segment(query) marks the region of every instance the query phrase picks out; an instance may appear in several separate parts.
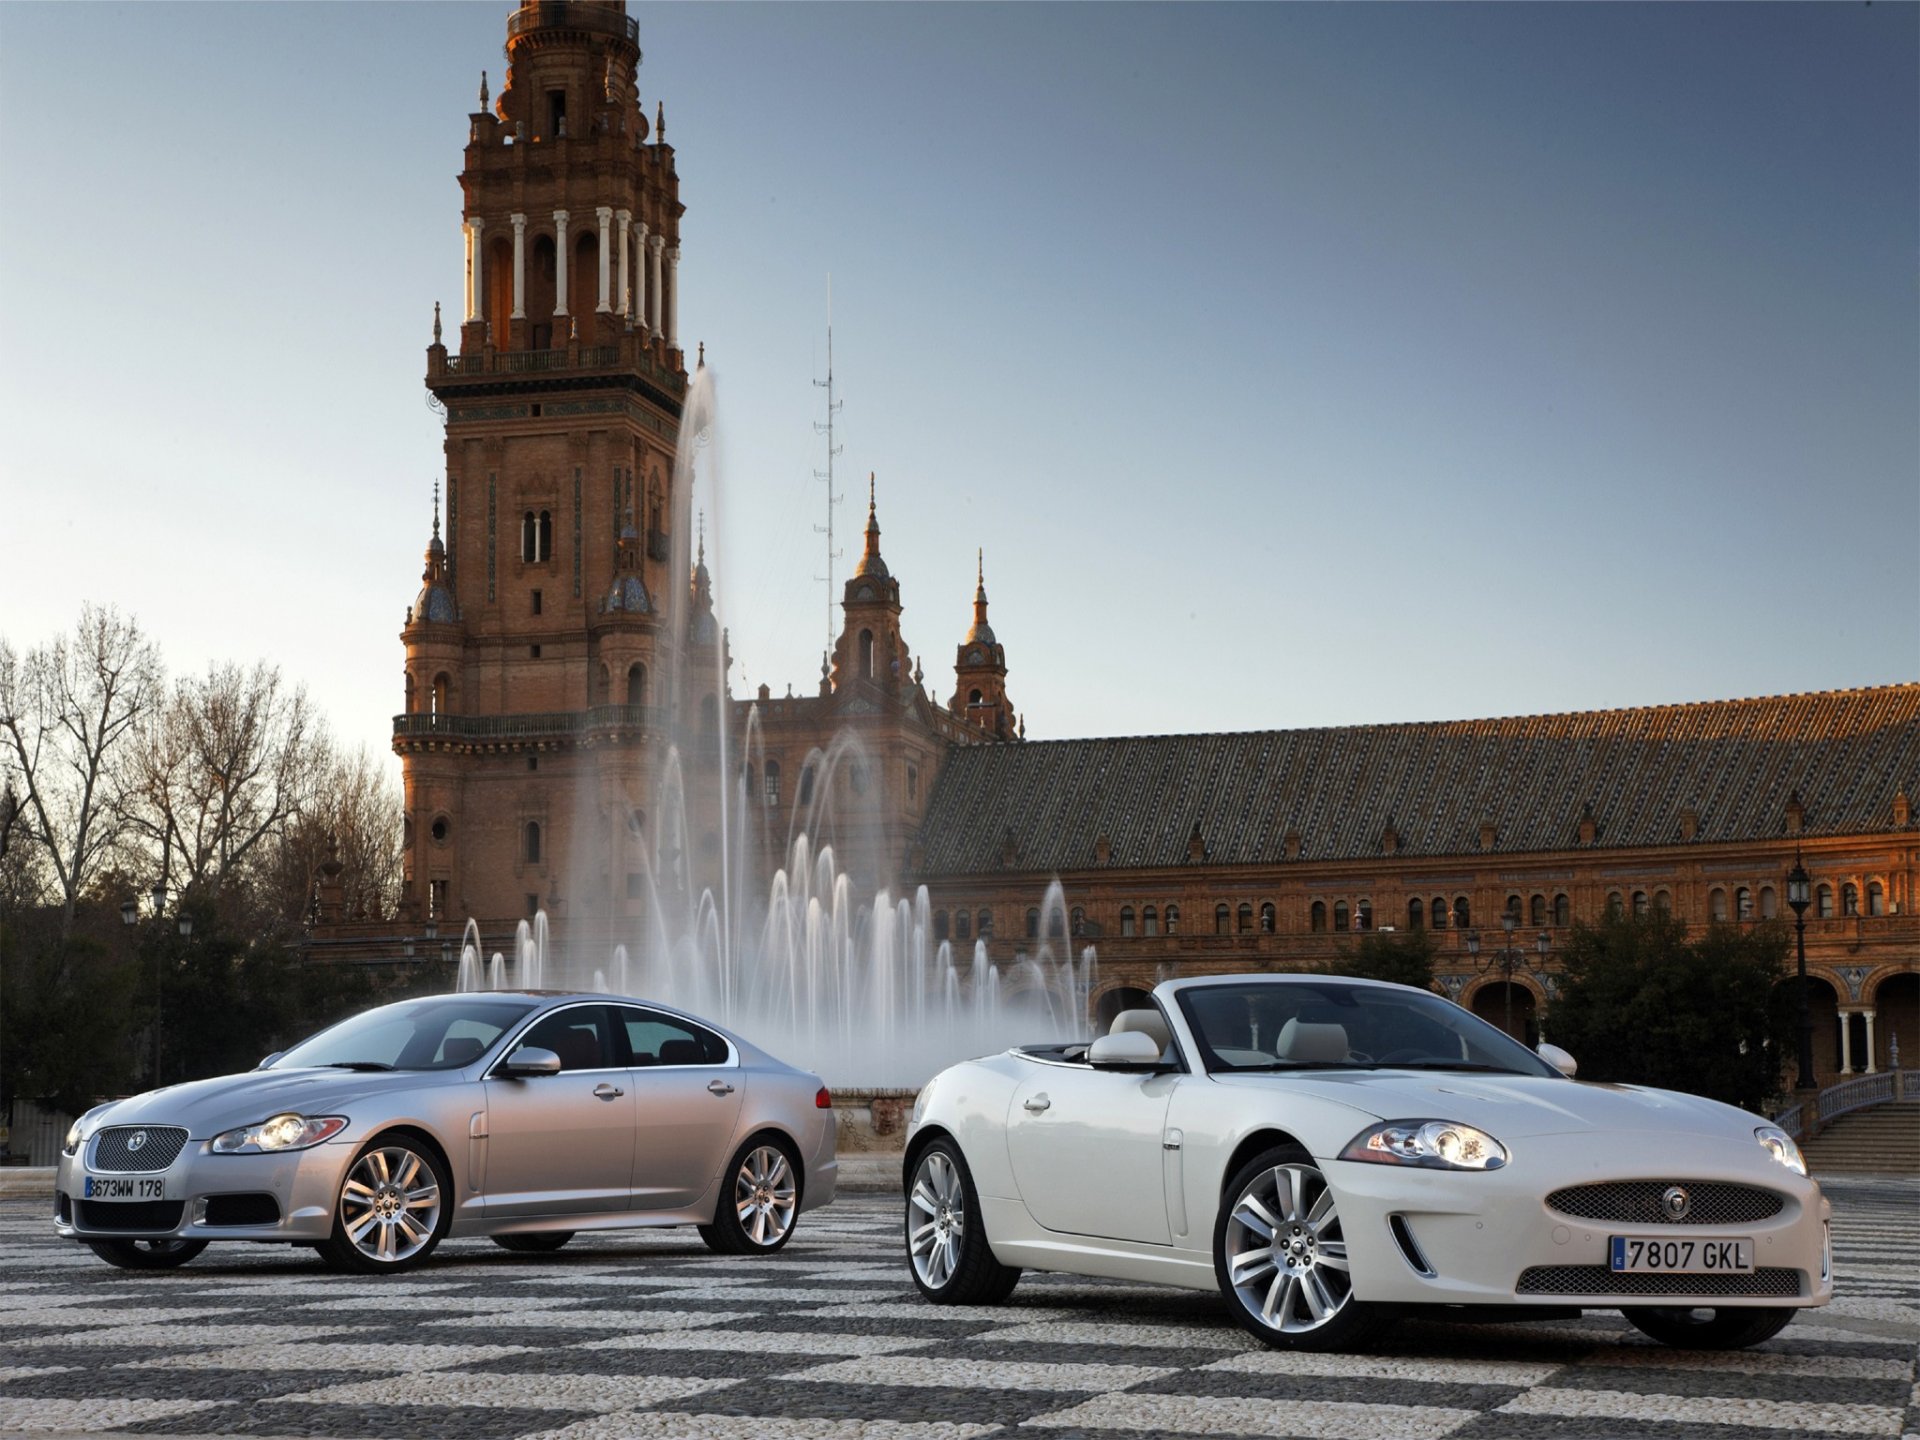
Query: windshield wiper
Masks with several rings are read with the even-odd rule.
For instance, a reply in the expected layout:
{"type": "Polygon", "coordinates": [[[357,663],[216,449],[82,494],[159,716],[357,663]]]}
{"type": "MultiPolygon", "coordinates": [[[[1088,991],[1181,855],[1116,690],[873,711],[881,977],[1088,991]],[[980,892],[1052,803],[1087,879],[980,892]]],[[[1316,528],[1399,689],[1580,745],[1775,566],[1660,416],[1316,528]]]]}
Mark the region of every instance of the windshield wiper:
{"type": "Polygon", "coordinates": [[[1372,1063],[1333,1061],[1277,1060],[1273,1062],[1254,1065],[1231,1065],[1222,1073],[1250,1073],[1301,1070],[1372,1070],[1380,1067],[1372,1063]]]}
{"type": "Polygon", "coordinates": [[[355,1061],[327,1062],[319,1068],[340,1068],[356,1071],[379,1072],[391,1071],[396,1067],[385,1062],[363,1060],[355,1061]]]}
{"type": "Polygon", "coordinates": [[[1522,1075],[1528,1073],[1505,1066],[1477,1062],[1457,1061],[1421,1061],[1417,1062],[1401,1062],[1382,1067],[1393,1069],[1451,1071],[1477,1072],[1522,1075]]]}

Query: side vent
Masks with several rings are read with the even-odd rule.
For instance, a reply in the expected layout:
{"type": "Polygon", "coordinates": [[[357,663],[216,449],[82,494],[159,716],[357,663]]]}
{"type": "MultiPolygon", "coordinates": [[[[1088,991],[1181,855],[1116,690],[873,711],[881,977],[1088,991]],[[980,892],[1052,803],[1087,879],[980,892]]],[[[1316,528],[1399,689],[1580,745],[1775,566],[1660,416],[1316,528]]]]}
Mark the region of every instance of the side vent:
{"type": "Polygon", "coordinates": [[[1404,1259],[1415,1272],[1424,1278],[1434,1278],[1437,1272],[1431,1267],[1413,1236],[1410,1226],[1403,1215],[1395,1213],[1388,1217],[1389,1228],[1404,1259]]]}

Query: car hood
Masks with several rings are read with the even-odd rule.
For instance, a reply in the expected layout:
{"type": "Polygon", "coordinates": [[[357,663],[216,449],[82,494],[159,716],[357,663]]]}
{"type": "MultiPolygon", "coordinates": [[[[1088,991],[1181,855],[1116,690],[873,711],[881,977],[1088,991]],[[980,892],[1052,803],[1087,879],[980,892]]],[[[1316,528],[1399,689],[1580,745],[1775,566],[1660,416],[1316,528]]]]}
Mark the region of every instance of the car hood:
{"type": "Polygon", "coordinates": [[[141,1124],[186,1126],[191,1140],[204,1140],[233,1127],[255,1123],[285,1111],[306,1114],[350,1114],[355,1103],[395,1092],[458,1083],[466,1077],[459,1071],[358,1072],[320,1068],[252,1071],[161,1088],[118,1101],[88,1116],[88,1133],[107,1125],[141,1124]]]}
{"type": "Polygon", "coordinates": [[[1575,1081],[1552,1077],[1381,1069],[1216,1075],[1218,1084],[1272,1089],[1276,1096],[1307,1093],[1358,1109],[1384,1120],[1421,1118],[1444,1119],[1474,1125],[1501,1139],[1593,1131],[1633,1133],[1652,1127],[1667,1132],[1749,1139],[1760,1118],[1705,1097],[1643,1087],[1575,1081]]]}

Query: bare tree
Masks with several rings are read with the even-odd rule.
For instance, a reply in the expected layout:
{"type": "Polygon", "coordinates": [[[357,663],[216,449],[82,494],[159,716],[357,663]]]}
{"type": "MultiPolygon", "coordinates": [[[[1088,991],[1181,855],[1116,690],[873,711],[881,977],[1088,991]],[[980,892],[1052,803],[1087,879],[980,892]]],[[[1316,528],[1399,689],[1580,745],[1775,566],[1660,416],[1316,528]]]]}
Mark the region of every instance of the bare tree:
{"type": "Polygon", "coordinates": [[[348,917],[383,917],[393,915],[402,890],[404,807],[400,788],[389,767],[363,748],[346,753],[329,747],[314,767],[316,779],[302,813],[289,825],[275,849],[272,891],[281,921],[295,924],[305,916],[323,864],[338,860],[343,903],[348,917]]]}
{"type": "Polygon", "coordinates": [[[132,618],[90,604],[84,607],[72,637],[58,636],[48,645],[19,655],[0,639],[0,739],[24,790],[20,804],[22,834],[40,847],[52,868],[61,897],[61,938],[71,934],[76,902],[99,861],[120,841],[126,822],[118,768],[123,744],[149,710],[163,682],[158,653],[132,618]]]}
{"type": "Polygon", "coordinates": [[[303,807],[316,782],[328,749],[303,687],[287,689],[277,668],[260,661],[250,668],[230,663],[212,665],[204,676],[182,677],[143,727],[130,759],[130,801],[135,824],[159,852],[162,876],[181,888],[205,888],[217,893],[242,876],[303,807]]]}

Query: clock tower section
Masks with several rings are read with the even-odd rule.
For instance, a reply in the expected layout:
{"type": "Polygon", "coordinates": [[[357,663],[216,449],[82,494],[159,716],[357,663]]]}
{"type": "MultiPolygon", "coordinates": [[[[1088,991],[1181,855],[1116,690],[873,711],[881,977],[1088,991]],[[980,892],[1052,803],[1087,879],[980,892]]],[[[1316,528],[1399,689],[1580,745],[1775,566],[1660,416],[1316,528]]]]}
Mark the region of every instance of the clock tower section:
{"type": "Polygon", "coordinates": [[[407,894],[417,914],[451,928],[476,918],[491,951],[535,908],[546,910],[565,939],[630,936],[646,902],[648,810],[681,706],[679,636],[688,614],[688,496],[675,492],[675,458],[688,377],[676,329],[681,203],[662,110],[650,126],[638,91],[639,29],[621,0],[534,0],[508,18],[506,80],[491,106],[484,75],[460,174],[466,271],[463,317],[449,349],[437,314],[425,380],[435,409],[445,412],[444,547],[436,531],[425,585],[404,626],[406,710],[394,723],[405,778],[407,894]]]}

